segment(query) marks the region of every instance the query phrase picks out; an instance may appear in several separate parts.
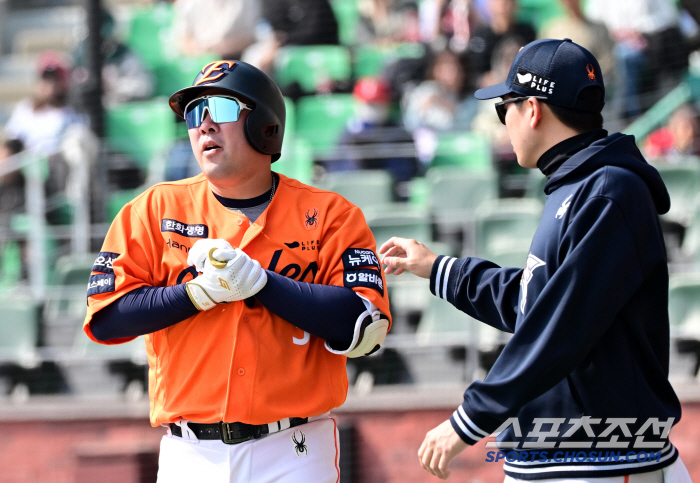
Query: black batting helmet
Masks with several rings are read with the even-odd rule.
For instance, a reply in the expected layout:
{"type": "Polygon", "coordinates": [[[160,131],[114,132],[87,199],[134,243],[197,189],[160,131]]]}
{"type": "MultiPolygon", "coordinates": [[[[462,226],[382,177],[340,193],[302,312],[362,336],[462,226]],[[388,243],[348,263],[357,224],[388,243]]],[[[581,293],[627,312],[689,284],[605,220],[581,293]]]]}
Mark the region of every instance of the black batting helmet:
{"type": "Polygon", "coordinates": [[[181,89],[171,96],[169,100],[170,107],[178,116],[183,117],[185,106],[192,100],[202,96],[209,95],[232,93],[242,97],[242,101],[252,104],[253,108],[246,120],[244,131],[249,144],[258,151],[272,156],[272,163],[280,157],[285,126],[286,114],[284,99],[278,87],[270,77],[257,68],[244,62],[223,60],[207,64],[195,78],[192,86],[181,89]]]}

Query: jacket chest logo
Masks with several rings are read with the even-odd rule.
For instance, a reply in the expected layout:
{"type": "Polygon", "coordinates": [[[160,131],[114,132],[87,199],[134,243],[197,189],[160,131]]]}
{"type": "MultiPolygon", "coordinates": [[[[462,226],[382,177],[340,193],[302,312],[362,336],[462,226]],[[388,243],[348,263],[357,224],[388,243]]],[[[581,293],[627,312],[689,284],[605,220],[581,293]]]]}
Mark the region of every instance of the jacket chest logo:
{"type": "Polygon", "coordinates": [[[569,195],[564,201],[561,206],[558,210],[555,216],[556,219],[562,219],[566,213],[571,203],[571,199],[574,195],[569,195]]]}

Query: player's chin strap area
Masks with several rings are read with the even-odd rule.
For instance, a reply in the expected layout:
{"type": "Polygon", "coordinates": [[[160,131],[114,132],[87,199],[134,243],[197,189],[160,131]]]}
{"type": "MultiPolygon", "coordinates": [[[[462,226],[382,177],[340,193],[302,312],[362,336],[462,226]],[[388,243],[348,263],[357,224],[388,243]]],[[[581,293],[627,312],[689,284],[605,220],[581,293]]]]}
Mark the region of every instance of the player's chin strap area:
{"type": "Polygon", "coordinates": [[[375,352],[379,349],[385,338],[389,329],[389,320],[383,313],[378,310],[374,310],[373,312],[365,311],[359,316],[356,322],[352,342],[348,348],[344,350],[335,350],[326,341],[325,346],[328,351],[335,354],[344,355],[349,358],[355,358],[369,355],[375,352]]]}

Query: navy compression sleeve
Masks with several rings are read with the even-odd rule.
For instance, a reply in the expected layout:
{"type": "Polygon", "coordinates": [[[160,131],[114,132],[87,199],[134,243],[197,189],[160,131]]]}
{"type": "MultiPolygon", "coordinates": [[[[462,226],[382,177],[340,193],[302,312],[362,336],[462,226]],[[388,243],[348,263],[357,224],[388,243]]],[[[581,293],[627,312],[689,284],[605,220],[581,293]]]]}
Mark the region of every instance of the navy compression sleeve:
{"type": "Polygon", "coordinates": [[[334,349],[343,350],[349,347],[352,341],[356,320],[366,309],[363,302],[352,289],[344,287],[314,284],[297,281],[267,270],[267,284],[255,297],[264,307],[293,325],[328,342],[334,349]]]}
{"type": "Polygon", "coordinates": [[[198,309],[193,305],[187,293],[185,284],[165,287],[141,287],[126,294],[101,310],[94,314],[90,326],[93,336],[101,341],[137,336],[152,333],[171,326],[198,313],[198,309]]]}
{"type": "MultiPolygon", "coordinates": [[[[347,348],[352,341],[356,320],[365,309],[364,303],[350,288],[313,284],[298,282],[267,270],[268,280],[266,285],[256,296],[257,300],[269,310],[293,325],[329,342],[335,348],[347,348]]],[[[167,287],[142,287],[126,294],[94,315],[91,324],[91,331],[97,339],[103,341],[120,338],[133,337],[154,332],[169,327],[198,313],[186,292],[186,288],[183,284],[167,287]]]]}

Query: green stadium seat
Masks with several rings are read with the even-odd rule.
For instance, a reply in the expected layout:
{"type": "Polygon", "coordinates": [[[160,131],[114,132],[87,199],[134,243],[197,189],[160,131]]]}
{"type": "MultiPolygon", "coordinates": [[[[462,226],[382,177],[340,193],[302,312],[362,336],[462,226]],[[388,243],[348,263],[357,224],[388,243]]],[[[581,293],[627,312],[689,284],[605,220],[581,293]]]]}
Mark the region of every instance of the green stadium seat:
{"type": "Polygon", "coordinates": [[[149,68],[153,69],[158,66],[165,60],[174,60],[179,54],[173,47],[170,34],[174,16],[172,5],[166,2],[160,2],[152,6],[136,9],[130,21],[125,43],[135,51],[149,68]]]}
{"type": "Polygon", "coordinates": [[[73,348],[73,356],[83,358],[89,360],[108,361],[119,360],[128,360],[140,365],[147,363],[145,345],[143,337],[138,337],[134,340],[124,344],[106,345],[93,342],[88,337],[81,328],[76,335],[75,342],[73,348]]]}
{"type": "Polygon", "coordinates": [[[470,336],[470,324],[473,319],[463,312],[460,311],[449,303],[436,297],[431,297],[420,321],[416,332],[420,335],[443,334],[459,334],[463,336],[470,336]]]}
{"type": "Polygon", "coordinates": [[[324,95],[302,97],[297,103],[297,110],[296,114],[297,124],[296,134],[309,142],[316,153],[330,153],[355,112],[355,100],[351,94],[328,94],[324,95]]]}
{"type": "Polygon", "coordinates": [[[0,319],[0,361],[15,363],[27,367],[35,367],[39,361],[36,352],[39,334],[39,308],[35,301],[29,296],[14,292],[5,294],[0,299],[0,311],[2,315],[0,319]]]}
{"type": "Polygon", "coordinates": [[[401,58],[422,58],[425,54],[425,47],[419,43],[403,43],[389,46],[379,45],[366,45],[360,46],[355,50],[354,65],[355,78],[359,78],[365,76],[375,76],[380,75],[384,67],[391,62],[401,58]]]}
{"type": "Polygon", "coordinates": [[[306,184],[311,184],[313,180],[314,161],[312,148],[306,140],[290,135],[285,135],[281,157],[272,166],[272,170],[298,180],[306,184]]]}
{"type": "Polygon", "coordinates": [[[165,153],[177,137],[176,118],[166,102],[162,98],[149,101],[128,103],[113,107],[106,111],[106,125],[107,145],[111,150],[130,156],[137,165],[147,170],[153,156],[165,153]]]}
{"type": "Polygon", "coordinates": [[[694,159],[690,162],[676,165],[657,165],[655,166],[664,182],[671,198],[671,210],[664,216],[668,219],[682,224],[687,226],[689,224],[700,193],[700,161],[694,159]]]}
{"type": "Polygon", "coordinates": [[[463,238],[467,240],[467,245],[472,245],[471,237],[474,231],[473,226],[474,212],[481,203],[491,200],[496,200],[498,196],[498,181],[495,172],[491,171],[474,172],[457,166],[431,167],[425,177],[428,185],[428,205],[438,232],[438,238],[452,244],[452,250],[460,252],[464,244],[463,238]]]}
{"type": "Polygon", "coordinates": [[[531,169],[533,170],[528,170],[526,190],[526,197],[528,198],[537,199],[544,203],[546,199],[546,195],[544,189],[548,179],[539,169],[531,169]]]}
{"type": "Polygon", "coordinates": [[[464,344],[465,341],[471,344],[476,344],[480,350],[491,350],[498,345],[506,342],[510,335],[481,322],[460,311],[446,301],[435,297],[431,297],[417,328],[417,335],[429,339],[433,337],[453,337],[464,344]]]}
{"type": "Polygon", "coordinates": [[[392,200],[392,185],[393,181],[391,176],[388,172],[380,170],[357,170],[334,173],[329,173],[322,184],[322,188],[335,192],[339,194],[363,210],[373,207],[388,205],[392,200]]]}
{"type": "MultiPolygon", "coordinates": [[[[185,87],[191,86],[195,78],[200,72],[203,67],[213,61],[217,60],[215,56],[208,56],[198,57],[179,57],[172,59],[164,59],[152,68],[156,79],[155,96],[164,96],[169,97],[177,91],[185,87]]],[[[158,102],[163,102],[167,105],[166,101],[162,100],[158,102]]]]}
{"type": "Polygon", "coordinates": [[[377,250],[385,242],[394,236],[418,240],[428,244],[432,237],[429,213],[425,210],[416,209],[409,205],[397,204],[372,206],[363,210],[366,221],[374,236],[377,250]]]}
{"type": "Polygon", "coordinates": [[[518,0],[518,12],[517,14],[518,20],[532,24],[536,31],[540,30],[545,23],[563,16],[565,13],[560,0],[518,0]]]}
{"type": "Polygon", "coordinates": [[[541,219],[543,207],[541,201],[530,199],[502,199],[485,203],[478,208],[475,214],[475,255],[503,266],[512,266],[519,267],[525,265],[532,239],[541,219]]]}
{"type": "Polygon", "coordinates": [[[498,195],[497,177],[494,171],[472,172],[459,167],[445,166],[430,169],[426,174],[426,178],[428,185],[428,201],[430,209],[437,214],[446,209],[473,210],[483,202],[496,199],[498,195]]]}
{"type": "Polygon", "coordinates": [[[681,248],[683,255],[691,262],[700,263],[700,204],[696,205],[690,218],[689,224],[684,234],[681,248]]]}
{"type": "Polygon", "coordinates": [[[323,45],[315,46],[286,46],[280,49],[275,60],[275,72],[274,76],[279,86],[283,88],[295,82],[299,83],[302,90],[307,93],[314,93],[321,84],[330,81],[350,81],[351,73],[350,51],[345,46],[323,45]]]}
{"type": "Polygon", "coordinates": [[[141,193],[143,192],[143,188],[135,188],[137,189],[120,190],[112,192],[107,196],[107,209],[108,221],[113,221],[116,216],[125,204],[132,200],[141,193]]]}
{"type": "Polygon", "coordinates": [[[492,169],[492,158],[491,145],[488,139],[481,135],[471,132],[462,132],[460,133],[442,133],[438,135],[438,142],[434,157],[431,163],[431,167],[442,166],[459,166],[476,171],[486,171],[492,169]]]}
{"type": "Polygon", "coordinates": [[[331,5],[338,24],[338,31],[340,43],[347,46],[353,46],[356,42],[356,38],[357,28],[360,18],[356,0],[332,0],[331,5]]]}
{"type": "Polygon", "coordinates": [[[296,129],[296,103],[291,99],[286,97],[284,98],[286,114],[285,129],[285,137],[295,133],[296,129]]]}
{"type": "Polygon", "coordinates": [[[15,287],[18,282],[21,278],[22,270],[22,260],[20,248],[18,243],[9,239],[0,246],[0,290],[6,290],[15,287]]]}
{"type": "Polygon", "coordinates": [[[82,327],[87,308],[86,303],[86,288],[92,268],[97,257],[97,253],[93,254],[68,255],[57,258],[51,284],[53,288],[48,291],[43,313],[44,325],[44,342],[47,346],[68,347],[72,344],[76,328],[82,327]]]}
{"type": "Polygon", "coordinates": [[[700,274],[696,273],[671,275],[669,282],[669,317],[672,336],[700,340],[700,274]]]}

